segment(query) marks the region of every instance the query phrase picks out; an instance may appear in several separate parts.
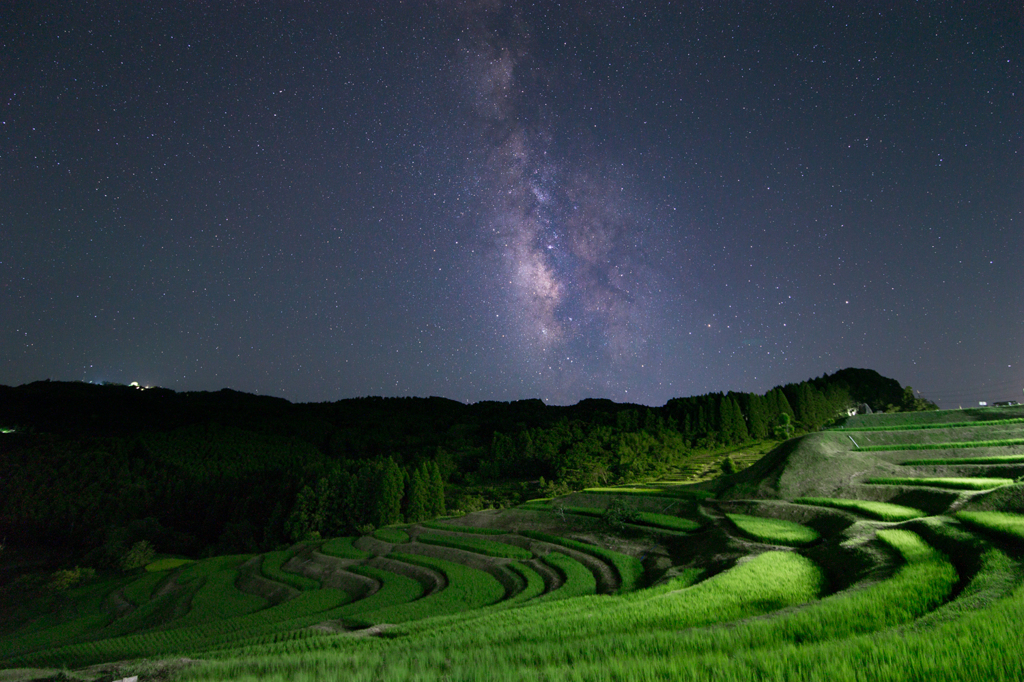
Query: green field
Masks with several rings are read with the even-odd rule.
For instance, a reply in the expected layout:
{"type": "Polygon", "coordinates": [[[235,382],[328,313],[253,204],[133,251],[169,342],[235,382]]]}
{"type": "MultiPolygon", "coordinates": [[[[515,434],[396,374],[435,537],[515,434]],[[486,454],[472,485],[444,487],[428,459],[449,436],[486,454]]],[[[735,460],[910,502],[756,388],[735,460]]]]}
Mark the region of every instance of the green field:
{"type": "Polygon", "coordinates": [[[531,559],[533,555],[530,551],[508,544],[476,537],[464,538],[432,534],[422,534],[417,537],[418,542],[449,547],[482,554],[489,556],[525,560],[531,559]]]}
{"type": "Polygon", "coordinates": [[[877,477],[866,480],[868,484],[889,485],[920,486],[926,486],[955,489],[976,490],[985,490],[1006,485],[1012,485],[1015,480],[1004,478],[981,478],[947,477],[918,478],[913,477],[877,477]]]}
{"type": "MultiPolygon", "coordinates": [[[[456,519],[376,529],[369,538],[340,537],[254,555],[217,556],[145,570],[105,573],[68,588],[36,587],[21,600],[8,599],[0,624],[0,661],[4,667],[35,669],[26,673],[0,672],[0,680],[48,679],[64,668],[107,679],[214,680],[599,680],[899,680],[1024,679],[1019,640],[1024,623],[1024,520],[1020,492],[1007,478],[890,477],[893,461],[872,450],[851,450],[841,430],[810,434],[783,446],[750,468],[698,492],[676,484],[595,488],[601,497],[540,500],[507,509],[487,509],[456,519]],[[667,514],[683,498],[690,519],[667,514]],[[172,673],[152,674],[156,660],[171,662],[172,673]],[[567,504],[574,499],[600,500],[591,507],[567,504]],[[295,565],[323,582],[284,569],[295,565]]],[[[910,414],[870,415],[880,431],[888,415],[905,434],[930,432],[910,414]]],[[[907,465],[1016,463],[999,457],[910,461],[907,465]]],[[[976,420],[962,424],[994,429],[1007,423],[976,420]]]]}
{"type": "Polygon", "coordinates": [[[820,534],[811,528],[789,521],[771,518],[758,517],[740,514],[725,514],[729,519],[745,534],[758,541],[766,543],[799,546],[809,544],[820,539],[820,534]]]}
{"type": "Polygon", "coordinates": [[[357,549],[353,544],[357,538],[351,537],[339,537],[327,541],[320,546],[319,551],[325,554],[345,559],[362,560],[370,558],[371,554],[362,550],[357,549]]]}
{"type": "Polygon", "coordinates": [[[947,449],[964,449],[988,447],[1004,447],[1024,445],[1024,439],[1015,438],[1013,439],[1004,439],[969,441],[937,443],[912,443],[885,445],[858,446],[857,450],[862,452],[883,451],[922,450],[947,449]]]}
{"type": "Polygon", "coordinates": [[[961,511],[956,513],[956,518],[969,527],[992,533],[1020,542],[1024,542],[1024,515],[1003,512],[969,511],[961,511]]]}

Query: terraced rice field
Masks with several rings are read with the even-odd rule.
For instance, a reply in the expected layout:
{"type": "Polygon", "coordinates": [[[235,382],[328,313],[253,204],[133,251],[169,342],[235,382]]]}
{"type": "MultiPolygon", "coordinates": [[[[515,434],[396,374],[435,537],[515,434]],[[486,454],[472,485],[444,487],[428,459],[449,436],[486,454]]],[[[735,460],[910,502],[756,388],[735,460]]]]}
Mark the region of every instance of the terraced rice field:
{"type": "MultiPolygon", "coordinates": [[[[218,557],[77,587],[20,626],[0,634],[0,656],[5,667],[76,667],[123,659],[182,656],[203,661],[178,673],[181,679],[366,680],[882,679],[1024,679],[1018,634],[1024,625],[1024,513],[1024,486],[1013,478],[985,474],[1018,461],[970,452],[996,439],[980,437],[957,458],[897,461],[886,450],[858,448],[840,431],[812,435],[718,484],[690,490],[677,484],[590,489],[583,505],[547,499],[509,510],[479,512],[469,517],[380,529],[368,537],[330,539],[251,557],[218,557]],[[608,499],[629,505],[629,524],[607,518],[608,499]]],[[[934,443],[953,422],[930,413],[920,424],[900,413],[888,433],[882,414],[863,423],[866,433],[912,445],[916,437],[934,443]]],[[[991,420],[976,412],[975,429],[1024,429],[1023,420],[991,420]]],[[[845,431],[858,432],[855,417],[845,431]]]]}

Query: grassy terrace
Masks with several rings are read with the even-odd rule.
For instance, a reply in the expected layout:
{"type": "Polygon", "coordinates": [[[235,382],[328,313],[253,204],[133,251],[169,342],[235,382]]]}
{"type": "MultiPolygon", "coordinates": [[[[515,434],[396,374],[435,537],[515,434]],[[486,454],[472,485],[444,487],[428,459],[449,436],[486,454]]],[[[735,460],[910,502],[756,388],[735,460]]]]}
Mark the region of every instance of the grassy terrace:
{"type": "Polygon", "coordinates": [[[815,530],[791,521],[738,514],[726,514],[727,518],[731,521],[745,534],[758,541],[773,544],[797,546],[807,545],[820,539],[819,533],[815,530]]]}
{"type": "Polygon", "coordinates": [[[386,542],[397,544],[405,543],[410,541],[410,536],[403,530],[396,528],[386,527],[375,530],[373,536],[377,539],[386,542]]]}
{"type": "Polygon", "coordinates": [[[1004,455],[1002,456],[980,457],[954,458],[942,458],[909,460],[900,463],[905,466],[926,465],[990,465],[1007,464],[1024,463],[1024,455],[1004,455]]]}
{"type": "Polygon", "coordinates": [[[905,506],[881,502],[863,500],[817,497],[801,497],[793,501],[798,504],[828,507],[855,512],[879,520],[889,522],[899,522],[927,516],[927,514],[921,510],[905,506]]]}
{"type": "Polygon", "coordinates": [[[284,571],[281,567],[298,552],[299,548],[292,549],[270,552],[264,554],[260,569],[264,577],[290,586],[301,591],[315,590],[321,586],[318,581],[293,573],[284,571]]]}
{"type": "Polygon", "coordinates": [[[626,592],[635,589],[643,575],[643,567],[641,562],[634,557],[600,547],[562,537],[534,531],[522,531],[523,535],[534,539],[559,545],[595,556],[613,565],[619,575],[621,582],[620,592],[626,592]]]}
{"type": "MultiPolygon", "coordinates": [[[[834,434],[811,434],[787,447],[754,489],[761,506],[737,499],[741,509],[769,509],[774,518],[726,514],[738,532],[760,542],[799,546],[820,540],[863,548],[849,578],[827,561],[845,562],[843,553],[809,551],[822,565],[795,551],[769,551],[739,542],[725,524],[709,523],[693,536],[644,531],[632,523],[687,532],[699,528],[695,521],[661,513],[671,499],[690,513],[715,519],[718,506],[692,497],[682,506],[669,485],[597,489],[602,507],[617,496],[628,503],[614,508],[562,506],[558,500],[536,500],[522,507],[567,514],[490,510],[466,518],[413,524],[414,541],[458,550],[441,559],[396,550],[378,559],[356,548],[356,537],[333,538],[318,545],[319,553],[347,560],[340,564],[311,553],[326,584],[360,575],[375,582],[360,600],[282,568],[309,544],[262,555],[260,572],[272,581],[303,587],[297,597],[275,604],[235,587],[245,556],[215,557],[157,572],[139,572],[72,588],[58,597],[44,594],[27,611],[3,615],[13,624],[0,634],[0,657],[4,666],[82,666],[107,661],[156,657],[201,659],[201,663],[178,672],[175,680],[243,680],[572,680],[897,680],[1024,679],[1019,639],[1024,622],[1024,588],[1020,584],[1024,515],[1016,514],[1020,496],[1014,487],[970,498],[967,504],[1006,511],[952,511],[945,506],[965,497],[936,490],[874,488],[869,491],[928,509],[851,498],[866,491],[860,482],[984,491],[1011,479],[889,477],[891,458],[834,446],[834,434]],[[777,499],[847,511],[902,526],[883,529],[831,511],[764,502],[774,494],[777,499]],[[621,590],[597,595],[598,586],[614,585],[610,568],[621,578],[621,590]],[[805,477],[784,493],[784,472],[805,477]],[[723,555],[723,546],[748,549],[748,556],[723,555]],[[537,541],[538,558],[522,547],[524,537],[537,541]],[[377,637],[342,631],[370,627],[377,637]],[[864,575],[884,575],[886,579],[856,582],[864,575]],[[597,524],[577,514],[608,519],[597,524]],[[893,551],[877,552],[879,542],[893,551]]],[[[1017,456],[935,460],[942,465],[1016,463],[1017,456]]],[[[388,526],[373,535],[395,544],[410,541],[406,530],[388,526]]],[[[890,415],[909,428],[914,415],[898,415],[890,415]]],[[[244,589],[270,585],[253,577],[244,589]]],[[[253,560],[242,571],[256,571],[253,560]]]]}
{"type": "Polygon", "coordinates": [[[445,588],[422,599],[363,613],[360,617],[370,623],[398,623],[427,617],[471,610],[492,604],[502,599],[506,591],[494,577],[483,571],[471,568],[455,562],[425,556],[391,552],[389,558],[433,569],[443,574],[449,583],[445,588]]]}
{"type": "Polygon", "coordinates": [[[444,546],[482,554],[489,556],[522,560],[528,560],[532,558],[532,553],[522,548],[491,540],[476,537],[464,538],[432,534],[422,534],[416,539],[420,542],[433,545],[444,546]]]}
{"type": "Polygon", "coordinates": [[[1003,478],[982,478],[950,477],[918,478],[912,477],[877,477],[866,480],[868,484],[918,486],[927,486],[953,489],[976,490],[985,490],[1015,483],[1013,479],[1003,478]]]}
{"type": "Polygon", "coordinates": [[[915,443],[880,445],[861,446],[856,449],[860,452],[883,451],[918,450],[957,449],[964,449],[988,447],[1004,447],[1024,445],[1024,439],[1020,438],[1007,439],[985,440],[938,443],[915,443]]]}
{"type": "Polygon", "coordinates": [[[1024,542],[1024,516],[1013,513],[989,511],[961,511],[956,514],[956,518],[968,527],[991,533],[1018,542],[1024,542]]]}
{"type": "Polygon", "coordinates": [[[844,432],[869,432],[921,430],[992,426],[1000,426],[1016,424],[1024,424],[1024,418],[1016,417],[1012,418],[987,420],[928,423],[896,424],[889,426],[844,426],[832,430],[844,432]]]}
{"type": "Polygon", "coordinates": [[[427,521],[420,524],[422,527],[438,530],[443,530],[453,532],[487,535],[506,535],[507,531],[491,528],[460,525],[435,521],[427,521]]]}
{"type": "Polygon", "coordinates": [[[340,558],[358,560],[364,560],[370,558],[371,554],[362,550],[355,548],[353,543],[358,538],[350,537],[339,537],[327,541],[322,544],[319,549],[321,553],[340,558]]]}
{"type": "Polygon", "coordinates": [[[553,568],[563,578],[563,585],[539,598],[545,600],[567,599],[596,593],[597,585],[595,576],[592,572],[576,560],[559,552],[552,552],[540,558],[543,562],[553,568]]]}

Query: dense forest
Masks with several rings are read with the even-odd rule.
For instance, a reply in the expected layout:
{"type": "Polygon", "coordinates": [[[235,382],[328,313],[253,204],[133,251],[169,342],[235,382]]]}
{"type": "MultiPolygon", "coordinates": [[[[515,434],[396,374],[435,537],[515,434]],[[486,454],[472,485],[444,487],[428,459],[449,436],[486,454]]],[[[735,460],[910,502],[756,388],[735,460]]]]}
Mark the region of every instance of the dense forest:
{"type": "Polygon", "coordinates": [[[728,392],[676,399],[659,408],[589,399],[572,406],[547,406],[539,400],[466,404],[440,398],[364,398],[306,405],[233,391],[178,393],[166,389],[49,381],[0,389],[0,532],[9,544],[59,547],[93,566],[119,566],[143,550],[190,555],[262,550],[304,538],[360,532],[398,522],[430,519],[454,509],[472,510],[488,504],[515,504],[539,491],[567,491],[600,484],[626,483],[659,476],[695,452],[818,429],[859,404],[887,411],[932,408],[896,382],[870,370],[848,369],[803,382],[776,387],[764,395],[728,392]]]}

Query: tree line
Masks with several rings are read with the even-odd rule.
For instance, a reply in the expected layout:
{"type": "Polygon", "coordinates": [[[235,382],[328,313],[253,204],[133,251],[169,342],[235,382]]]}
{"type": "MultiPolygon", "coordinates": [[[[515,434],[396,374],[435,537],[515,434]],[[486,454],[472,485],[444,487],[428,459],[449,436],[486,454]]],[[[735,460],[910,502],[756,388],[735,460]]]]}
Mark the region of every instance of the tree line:
{"type": "Polygon", "coordinates": [[[146,541],[160,551],[190,555],[267,549],[300,539],[355,533],[394,523],[426,520],[453,510],[470,510],[490,501],[513,504],[544,489],[563,491],[657,477],[697,451],[774,438],[821,427],[851,406],[867,402],[874,410],[927,408],[910,390],[870,370],[851,369],[759,394],[731,392],[676,399],[658,408],[587,399],[573,406],[546,406],[541,400],[464,404],[439,398],[364,398],[306,405],[230,391],[188,393],[66,382],[38,382],[18,387],[0,387],[0,425],[15,432],[0,434],[0,532],[12,543],[43,544],[89,554],[95,565],[116,565],[137,542],[146,541]]]}

